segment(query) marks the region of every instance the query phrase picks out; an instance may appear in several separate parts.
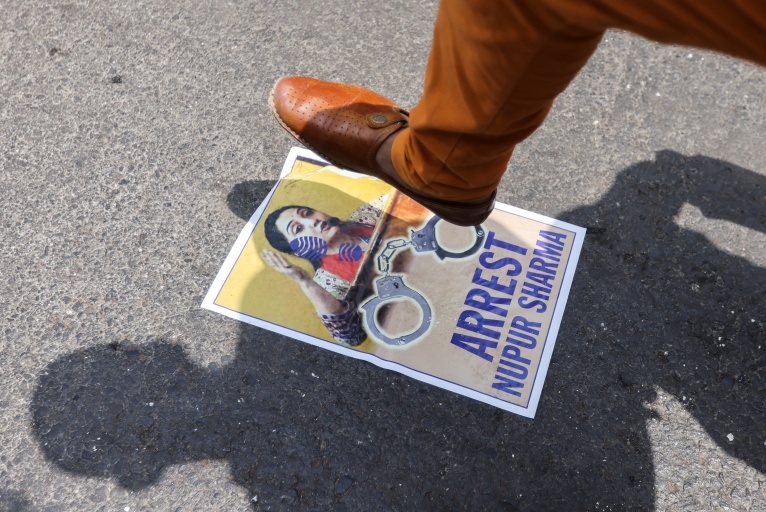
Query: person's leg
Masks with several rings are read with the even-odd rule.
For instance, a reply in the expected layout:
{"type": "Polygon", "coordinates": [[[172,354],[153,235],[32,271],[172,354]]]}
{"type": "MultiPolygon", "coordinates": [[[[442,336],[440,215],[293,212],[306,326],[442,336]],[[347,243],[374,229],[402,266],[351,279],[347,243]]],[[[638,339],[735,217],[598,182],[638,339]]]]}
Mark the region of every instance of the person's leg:
{"type": "Polygon", "coordinates": [[[602,27],[623,29],[661,43],[683,45],[716,51],[751,61],[766,66],[766,3],[761,0],[542,0],[573,23],[594,25],[602,27]]]}
{"type": "Polygon", "coordinates": [[[397,136],[393,143],[392,156],[393,164],[400,177],[414,188],[441,198],[457,200],[480,199],[495,190],[506,168],[515,144],[529,136],[543,121],[554,99],[570,82],[595,50],[603,33],[603,29],[571,25],[549,10],[539,8],[540,0],[503,1],[483,0],[443,0],[440,5],[435,25],[433,47],[428,61],[423,98],[411,111],[409,128],[397,136]]]}
{"type": "Polygon", "coordinates": [[[516,0],[503,2],[495,0],[442,0],[437,17],[433,45],[428,64],[423,98],[411,112],[409,127],[384,144],[378,158],[383,167],[391,166],[405,183],[424,194],[455,201],[470,201],[487,197],[498,185],[516,144],[526,138],[542,123],[556,96],[563,91],[596,48],[604,31],[613,27],[631,31],[661,42],[688,45],[721,51],[766,65],[766,0],[516,0]]]}
{"type": "Polygon", "coordinates": [[[491,213],[497,188],[515,146],[542,123],[556,96],[565,88],[595,50],[605,29],[613,27],[629,30],[662,42],[691,45],[720,51],[766,64],[766,0],[443,0],[438,15],[423,97],[410,116],[389,100],[362,87],[321,81],[304,77],[284,77],[275,84],[270,100],[276,118],[294,137],[336,165],[382,179],[452,223],[475,226],[491,213]]]}

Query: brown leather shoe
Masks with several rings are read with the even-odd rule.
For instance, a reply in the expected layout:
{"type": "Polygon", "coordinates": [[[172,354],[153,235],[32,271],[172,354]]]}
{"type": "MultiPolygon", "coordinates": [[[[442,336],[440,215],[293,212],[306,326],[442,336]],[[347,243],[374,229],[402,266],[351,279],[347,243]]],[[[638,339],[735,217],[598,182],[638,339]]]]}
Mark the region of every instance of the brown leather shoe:
{"type": "Polygon", "coordinates": [[[377,165],[376,158],[377,152],[386,140],[408,126],[409,113],[381,95],[358,86],[327,82],[305,77],[284,77],[274,85],[269,101],[277,121],[299,141],[335,165],[381,179],[426,207],[443,219],[455,224],[467,226],[479,224],[487,218],[493,209],[495,193],[480,202],[467,202],[449,201],[423,195],[402,182],[398,175],[386,172],[377,165]]]}

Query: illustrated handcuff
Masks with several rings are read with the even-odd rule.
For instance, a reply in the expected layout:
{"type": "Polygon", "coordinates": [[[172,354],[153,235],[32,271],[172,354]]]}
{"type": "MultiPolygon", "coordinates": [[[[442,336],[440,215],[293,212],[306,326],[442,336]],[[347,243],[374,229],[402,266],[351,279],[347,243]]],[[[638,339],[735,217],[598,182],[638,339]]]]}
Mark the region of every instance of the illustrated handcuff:
{"type": "Polygon", "coordinates": [[[377,269],[384,275],[374,280],[375,296],[360,306],[364,313],[364,320],[369,333],[389,345],[400,346],[406,345],[419,338],[429,329],[432,319],[431,307],[425,297],[405,284],[403,276],[399,275],[390,275],[391,262],[396,253],[410,245],[418,253],[433,252],[441,260],[448,259],[461,259],[475,254],[480,248],[484,242],[485,232],[482,226],[475,226],[475,241],[471,247],[460,253],[448,251],[439,245],[436,235],[436,225],[443,219],[434,215],[424,227],[419,230],[411,230],[410,241],[403,238],[390,240],[377,257],[377,269]],[[382,332],[376,321],[376,314],[379,307],[387,302],[403,298],[412,299],[420,307],[422,314],[422,320],[418,328],[408,334],[395,337],[391,337],[382,332]]]}

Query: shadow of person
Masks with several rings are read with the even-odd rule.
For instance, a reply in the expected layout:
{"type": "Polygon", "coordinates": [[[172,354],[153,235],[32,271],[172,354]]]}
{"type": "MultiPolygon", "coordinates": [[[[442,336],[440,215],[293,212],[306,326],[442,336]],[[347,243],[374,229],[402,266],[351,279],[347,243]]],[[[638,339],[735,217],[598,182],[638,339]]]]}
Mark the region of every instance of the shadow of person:
{"type": "Polygon", "coordinates": [[[638,163],[620,173],[613,187],[598,203],[563,214],[562,219],[590,227],[536,420],[530,421],[440,389],[243,324],[236,356],[229,366],[213,371],[192,364],[180,346],[161,340],[143,340],[129,345],[103,344],[73,353],[52,362],[40,378],[31,406],[35,432],[46,457],[61,468],[79,474],[113,478],[126,488],[137,489],[153,484],[168,465],[209,458],[229,461],[232,478],[251,492],[254,508],[273,510],[649,510],[654,507],[654,466],[646,422],[655,415],[648,407],[659,389],[676,396],[722,449],[763,473],[766,468],[763,365],[766,342],[766,321],[762,312],[766,291],[766,269],[719,248],[702,235],[680,226],[677,219],[687,203],[709,218],[720,219],[766,233],[766,177],[719,160],[664,151],[652,161],[638,163]]]}
{"type": "Polygon", "coordinates": [[[244,221],[248,221],[255,211],[260,203],[265,199],[271,189],[276,185],[277,181],[271,180],[255,181],[257,180],[248,180],[235,185],[226,198],[227,205],[232,212],[244,221]]]}
{"type": "Polygon", "coordinates": [[[689,157],[663,150],[653,162],[642,163],[625,170],[600,204],[571,212],[571,220],[590,226],[597,225],[572,297],[601,307],[576,308],[580,314],[569,327],[579,329],[581,339],[610,355],[607,370],[628,392],[636,386],[659,388],[677,397],[722,448],[762,472],[766,471],[766,448],[763,444],[764,408],[763,364],[766,359],[766,319],[762,313],[766,297],[766,269],[714,245],[704,235],[682,227],[685,204],[698,209],[705,218],[723,220],[766,234],[766,177],[722,161],[699,156],[689,157]],[[613,292],[606,287],[607,282],[616,288],[613,292]],[[735,443],[727,438],[732,433],[735,443]],[[591,286],[598,279],[602,284],[591,286]]]}

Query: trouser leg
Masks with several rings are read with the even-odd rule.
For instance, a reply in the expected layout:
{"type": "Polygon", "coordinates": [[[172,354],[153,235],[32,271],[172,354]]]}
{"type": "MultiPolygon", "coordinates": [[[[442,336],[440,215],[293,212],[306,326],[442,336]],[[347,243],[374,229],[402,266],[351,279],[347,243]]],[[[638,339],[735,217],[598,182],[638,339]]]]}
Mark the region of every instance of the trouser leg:
{"type": "Polygon", "coordinates": [[[410,127],[396,138],[392,150],[392,161],[401,178],[417,190],[445,199],[468,200],[484,198],[498,186],[516,144],[528,137],[543,121],[556,96],[564,90],[595,50],[605,30],[612,27],[628,30],[661,42],[689,45],[721,51],[766,65],[766,0],[442,0],[437,17],[422,99],[411,111],[410,127]]]}

